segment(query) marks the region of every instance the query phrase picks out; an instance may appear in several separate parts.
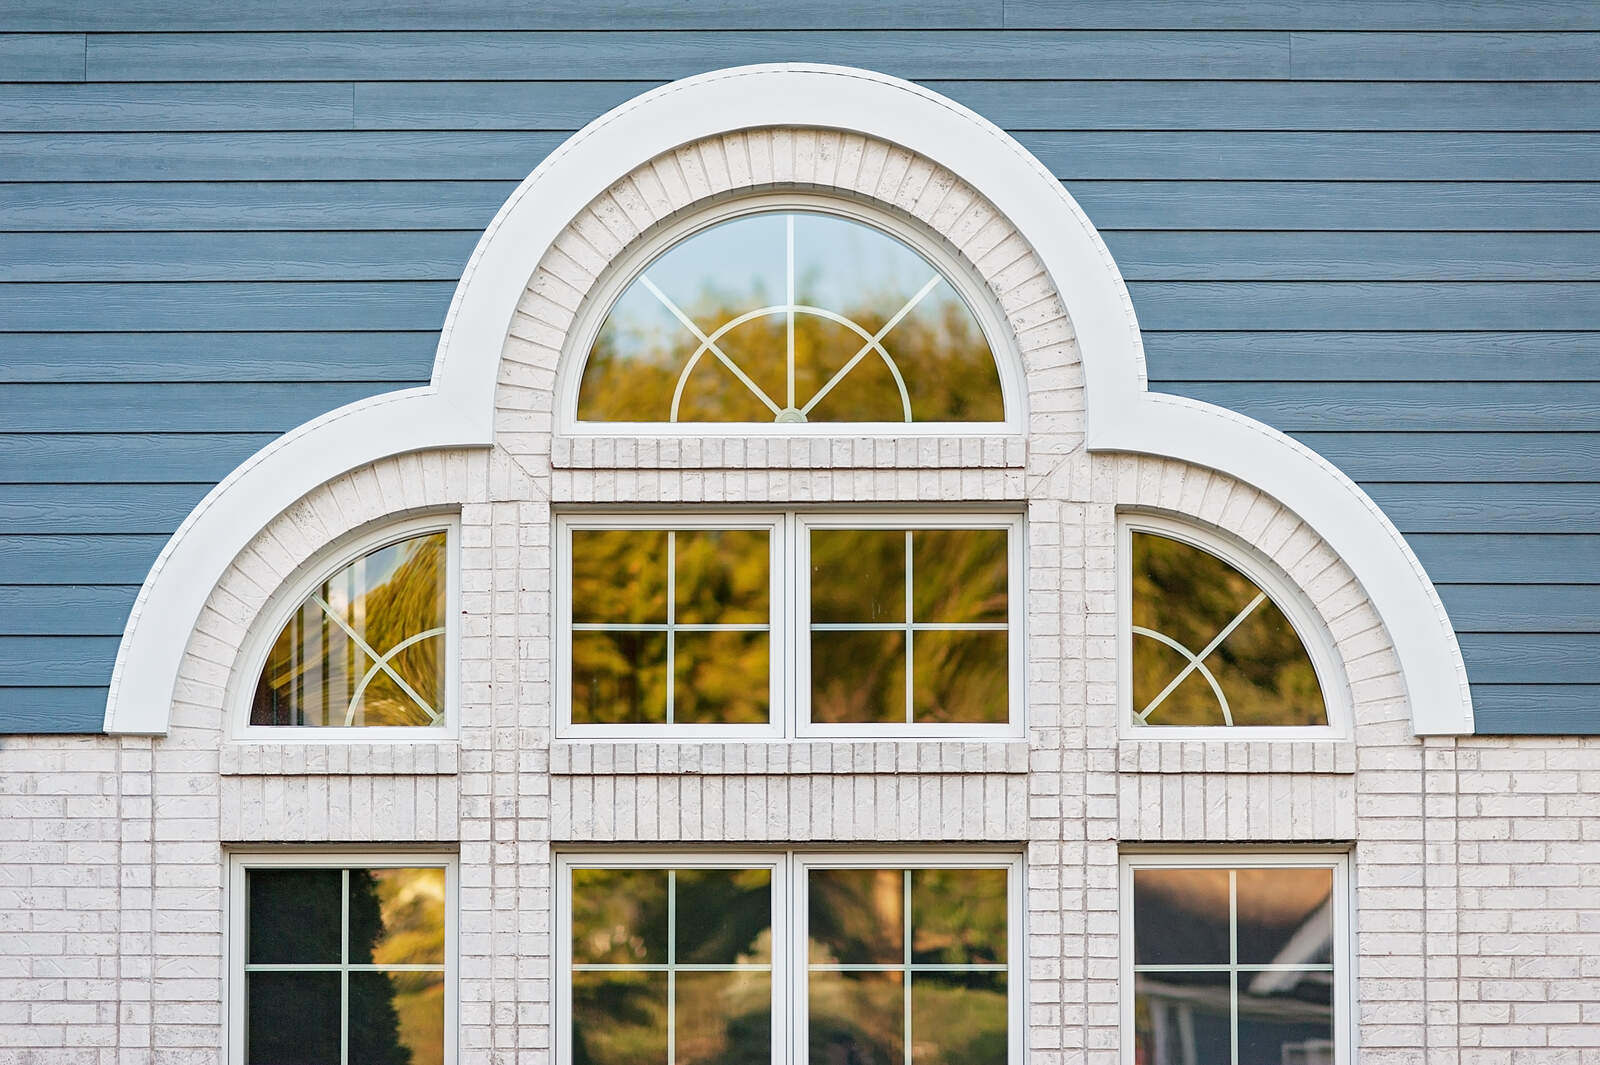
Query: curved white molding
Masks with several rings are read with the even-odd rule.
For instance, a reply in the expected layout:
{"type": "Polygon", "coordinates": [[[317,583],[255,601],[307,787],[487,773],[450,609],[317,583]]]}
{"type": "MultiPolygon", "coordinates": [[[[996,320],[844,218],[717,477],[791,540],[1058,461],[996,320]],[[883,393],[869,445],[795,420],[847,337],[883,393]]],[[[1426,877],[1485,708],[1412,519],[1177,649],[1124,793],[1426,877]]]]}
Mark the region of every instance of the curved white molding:
{"type": "Polygon", "coordinates": [[[164,734],[182,655],[208,595],[235,555],[276,515],[313,487],[378,458],[427,448],[491,445],[497,369],[514,310],[534,268],[558,234],[597,194],[647,160],[680,145],[724,132],[759,126],[806,126],[847,130],[890,141],[943,165],[982,192],[1030,241],[1056,284],[1077,335],[1085,376],[1088,448],[1168,456],[1216,469],[1259,487],[1301,515],[1351,567],[1383,620],[1399,657],[1417,735],[1471,733],[1474,721],[1464,665],[1445,610],[1421,565],[1379,507],[1326,460],[1269,427],[1221,408],[1147,391],[1142,344],[1131,300],[1115,264],[1088,217],[1039,161],[1003,131],[959,104],[907,82],[854,68],[786,64],[720,70],[663,86],[616,108],[571,137],[517,188],[486,230],[464,272],[443,328],[430,386],[362,400],[308,423],[267,446],[211,491],[169,541],[140,591],[120,646],[105,717],[108,733],[164,734]]]}

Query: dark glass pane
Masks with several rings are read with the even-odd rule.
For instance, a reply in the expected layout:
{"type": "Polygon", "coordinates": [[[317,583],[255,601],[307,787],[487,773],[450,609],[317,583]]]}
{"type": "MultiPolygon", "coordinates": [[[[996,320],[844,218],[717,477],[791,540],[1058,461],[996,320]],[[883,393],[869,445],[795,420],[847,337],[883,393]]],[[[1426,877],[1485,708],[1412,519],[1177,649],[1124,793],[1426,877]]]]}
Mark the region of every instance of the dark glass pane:
{"type": "Polygon", "coordinates": [[[902,530],[854,529],[813,529],[810,534],[811,566],[811,619],[813,623],[903,622],[906,618],[906,533],[902,530]]]}
{"type": "Polygon", "coordinates": [[[914,621],[951,624],[974,623],[1003,623],[1008,620],[1007,581],[1007,529],[938,529],[912,532],[914,621]]]}
{"type": "Polygon", "coordinates": [[[252,972],[246,974],[246,1009],[245,1058],[247,1065],[340,1065],[341,1010],[340,976],[338,972],[252,972]]]}
{"type": "Polygon", "coordinates": [[[904,633],[899,631],[813,631],[811,638],[811,719],[816,722],[839,723],[906,722],[905,656],[904,633]]]}
{"type": "Polygon", "coordinates": [[[679,971],[675,977],[675,1007],[674,1028],[676,1065],[772,1065],[771,972],[762,971],[713,972],[679,971]]]}
{"type": "Polygon", "coordinates": [[[658,869],[573,869],[572,874],[572,956],[575,964],[663,964],[667,962],[667,870],[658,869]]]}
{"type": "Polygon", "coordinates": [[[903,1065],[905,991],[902,972],[836,972],[812,970],[808,975],[809,1029],[807,1033],[811,1065],[903,1065]]]}
{"type": "MultiPolygon", "coordinates": [[[[1246,610],[1250,610],[1225,640],[1203,660],[1218,681],[1236,725],[1326,725],[1326,710],[1312,663],[1290,621],[1269,598],[1249,607],[1263,591],[1249,577],[1210,553],[1169,537],[1136,531],[1131,534],[1133,625],[1158,633],[1198,655],[1246,610]]],[[[1188,659],[1148,637],[1134,640],[1134,710],[1142,710],[1186,666],[1188,659]]],[[[1208,685],[1191,675],[1148,719],[1151,724],[1196,724],[1218,719],[1221,711],[1208,685]]]]}
{"type": "Polygon", "coordinates": [[[667,531],[650,529],[602,530],[574,529],[572,535],[572,619],[574,623],[665,624],[667,620],[666,598],[667,582],[667,531]]]}
{"type": "Polygon", "coordinates": [[[1008,1058],[1008,1018],[1006,980],[1004,973],[939,973],[917,972],[911,976],[911,1055],[913,1065],[1005,1065],[1008,1058]]]}
{"type": "Polygon", "coordinates": [[[1134,1028],[1134,1059],[1142,1065],[1227,1065],[1231,1060],[1231,986],[1228,972],[1182,973],[1140,973],[1135,975],[1134,1028]]]}
{"type": "Polygon", "coordinates": [[[675,580],[675,620],[681,624],[767,624],[770,620],[770,534],[765,530],[679,530],[674,534],[675,580]]]}
{"type": "Polygon", "coordinates": [[[1134,873],[1134,918],[1135,964],[1144,965],[1227,964],[1230,960],[1229,931],[1230,883],[1227,869],[1136,869],[1134,873]]]}
{"type": "Polygon", "coordinates": [[[577,971],[572,976],[572,1042],[574,1065],[667,1065],[668,1015],[667,972],[577,971]]]}
{"type": "Polygon", "coordinates": [[[444,986],[442,972],[357,972],[349,974],[349,1063],[367,1065],[442,1065],[444,1046],[444,986]]]}
{"type": "Polygon", "coordinates": [[[771,871],[767,869],[720,870],[716,869],[685,869],[676,871],[676,962],[692,964],[768,963],[771,959],[771,871]]]}
{"type": "Polygon", "coordinates": [[[249,901],[247,962],[254,964],[313,963],[337,963],[341,960],[342,874],[339,869],[251,869],[246,872],[249,901]]]}
{"type": "Polygon", "coordinates": [[[349,927],[349,961],[359,964],[445,964],[445,872],[441,867],[396,869],[350,870],[349,927]]]}
{"type": "Polygon", "coordinates": [[[611,632],[580,631],[572,633],[572,680],[571,713],[574,724],[664,723],[666,719],[667,645],[665,632],[611,632]]]}
{"type": "Polygon", "coordinates": [[[847,964],[904,964],[904,872],[897,869],[813,869],[808,872],[810,960],[814,963],[847,964]]]}
{"type": "Polygon", "coordinates": [[[1239,1065],[1279,1065],[1285,1061],[1297,1065],[1333,1065],[1333,1052],[1331,972],[1256,971],[1241,970],[1239,974],[1239,1065]]]}
{"type": "Polygon", "coordinates": [[[1006,959],[1007,929],[1007,869],[963,869],[942,868],[911,870],[911,897],[912,961],[927,964],[976,964],[1003,963],[1006,959]]]}
{"type": "Polygon", "coordinates": [[[1009,716],[1009,691],[1008,634],[1004,631],[917,630],[913,635],[913,720],[919,723],[1005,724],[1009,716]]]}
{"type": "Polygon", "coordinates": [[[1314,965],[1332,962],[1332,915],[1330,902],[1333,888],[1332,869],[1241,869],[1237,871],[1237,916],[1238,960],[1240,964],[1314,965]]]}
{"type": "Polygon", "coordinates": [[[680,723],[760,724],[770,721],[769,634],[764,632],[678,630],[675,634],[674,666],[675,682],[673,720],[680,723]]]}

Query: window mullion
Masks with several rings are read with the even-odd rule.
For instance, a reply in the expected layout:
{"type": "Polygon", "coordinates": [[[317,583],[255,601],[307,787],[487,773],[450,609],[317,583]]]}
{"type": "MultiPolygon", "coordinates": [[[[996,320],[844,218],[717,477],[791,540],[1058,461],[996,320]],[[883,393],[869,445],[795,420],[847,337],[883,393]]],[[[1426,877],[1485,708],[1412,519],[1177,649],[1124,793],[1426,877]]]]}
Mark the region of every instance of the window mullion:
{"type": "Polygon", "coordinates": [[[349,951],[350,919],[349,908],[350,886],[349,878],[350,869],[341,869],[341,902],[340,997],[340,1065],[349,1065],[349,951]]]}

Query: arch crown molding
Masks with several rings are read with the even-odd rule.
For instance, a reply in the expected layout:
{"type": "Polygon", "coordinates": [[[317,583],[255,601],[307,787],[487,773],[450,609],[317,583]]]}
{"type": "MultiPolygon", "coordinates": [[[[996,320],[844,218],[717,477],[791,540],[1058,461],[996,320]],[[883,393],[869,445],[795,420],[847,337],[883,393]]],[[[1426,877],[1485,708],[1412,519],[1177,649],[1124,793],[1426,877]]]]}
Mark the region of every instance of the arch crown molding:
{"type": "Polygon", "coordinates": [[[353,402],[288,432],[241,465],[206,496],[170,539],[142,585],[119,647],[104,718],[107,733],[164,735],[185,650],[212,589],[241,550],[278,515],[315,487],[369,463],[413,451],[493,445],[499,365],[511,322],[532,272],[564,228],[596,195],[646,161],[696,139],[758,127],[811,127],[855,133],[900,145],[946,168],[981,192],[1028,239],[1054,284],[1076,332],[1085,388],[1085,445],[1089,450],[1160,456],[1214,469],[1254,486],[1299,515],[1351,569],[1388,630],[1399,663],[1416,736],[1472,734],[1473,714],[1466,672],[1451,623],[1430,579],[1402,536],[1372,500],[1326,459],[1264,424],[1211,404],[1148,391],[1139,325],[1119,270],[1086,214],[1043,165],[1001,129],[950,99],[899,79],[859,69],[780,63],[715,71],[656,88],[600,117],[559,147],[513,192],[484,233],[462,275],[443,328],[429,385],[353,402]]]}

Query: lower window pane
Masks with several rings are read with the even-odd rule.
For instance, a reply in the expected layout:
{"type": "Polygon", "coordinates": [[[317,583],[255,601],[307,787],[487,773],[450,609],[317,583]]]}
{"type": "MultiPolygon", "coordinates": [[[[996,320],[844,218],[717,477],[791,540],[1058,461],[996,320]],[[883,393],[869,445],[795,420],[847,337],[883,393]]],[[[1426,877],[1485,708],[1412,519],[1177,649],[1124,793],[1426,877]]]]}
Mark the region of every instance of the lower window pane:
{"type": "Polygon", "coordinates": [[[609,632],[581,631],[572,633],[572,680],[571,713],[574,724],[665,723],[666,717],[667,652],[665,632],[609,632]]]}
{"type": "Polygon", "coordinates": [[[746,970],[731,972],[680,971],[675,974],[675,1065],[769,1065],[772,1059],[771,1026],[771,973],[763,971],[746,970]]]}
{"type": "Polygon", "coordinates": [[[1231,1061],[1231,984],[1228,972],[1186,972],[1160,973],[1144,972],[1135,975],[1135,1059],[1145,1065],[1224,1065],[1231,1061]]]}
{"type": "Polygon", "coordinates": [[[336,972],[250,972],[246,978],[246,1065],[340,1065],[340,975],[336,972]]]}
{"type": "Polygon", "coordinates": [[[572,1044],[574,1065],[664,1065],[667,1061],[667,972],[576,971],[572,977],[572,1044]]]}
{"type": "Polygon", "coordinates": [[[352,1065],[442,1065],[444,1053],[444,979],[440,972],[362,972],[349,974],[349,1060],[352,1065]]]}
{"type": "Polygon", "coordinates": [[[811,1065],[904,1065],[904,980],[901,972],[846,972],[813,970],[809,974],[808,1002],[809,1016],[809,1052],[811,1065]]]}
{"type": "Polygon", "coordinates": [[[678,723],[760,724],[769,721],[769,640],[767,632],[678,630],[674,636],[674,721],[678,723]]]}
{"type": "Polygon", "coordinates": [[[906,692],[904,635],[902,631],[826,631],[813,631],[811,641],[812,721],[824,723],[902,723],[906,722],[906,692]]]}
{"type": "Polygon", "coordinates": [[[911,978],[911,1058],[913,1065],[1004,1065],[1007,1060],[1007,999],[1005,974],[997,972],[915,972],[911,978]]]}
{"type": "Polygon", "coordinates": [[[964,631],[948,630],[922,630],[913,635],[913,717],[916,722],[1003,724],[1008,720],[1008,661],[1007,632],[992,630],[964,631]]]}
{"type": "Polygon", "coordinates": [[[1279,1065],[1285,1061],[1299,1065],[1330,1065],[1333,1061],[1332,1024],[1332,973],[1325,971],[1240,971],[1239,976],[1239,1065],[1279,1065]]]}

